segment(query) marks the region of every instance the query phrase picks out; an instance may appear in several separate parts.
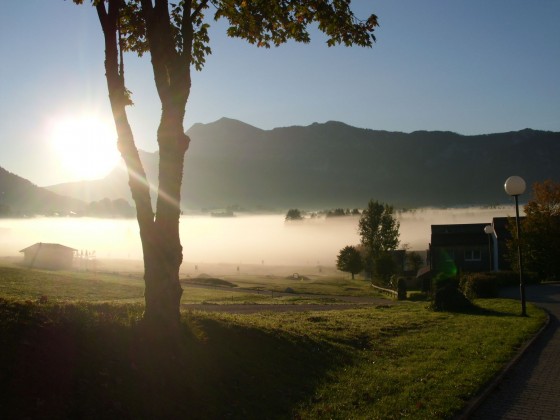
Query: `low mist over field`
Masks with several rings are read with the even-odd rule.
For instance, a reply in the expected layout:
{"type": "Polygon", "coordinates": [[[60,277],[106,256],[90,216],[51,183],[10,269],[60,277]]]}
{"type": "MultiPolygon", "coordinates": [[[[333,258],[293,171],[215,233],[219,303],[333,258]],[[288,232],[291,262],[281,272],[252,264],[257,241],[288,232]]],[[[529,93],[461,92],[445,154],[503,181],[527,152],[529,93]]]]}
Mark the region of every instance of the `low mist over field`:
{"type": "MultiPolygon", "coordinates": [[[[297,266],[304,265],[333,266],[340,249],[345,246],[358,244],[360,240],[357,230],[359,216],[352,216],[310,219],[292,222],[284,222],[284,214],[270,215],[244,215],[220,218],[204,215],[182,216],[181,221],[181,236],[184,249],[184,264],[196,265],[212,263],[297,266]]],[[[37,242],[60,243],[91,254],[95,251],[95,259],[106,259],[140,260],[142,255],[137,223],[134,219],[54,218],[38,218],[29,219],[0,219],[0,256],[18,256],[20,250],[37,242]]],[[[513,206],[500,208],[420,209],[399,213],[401,246],[407,243],[410,250],[426,250],[430,240],[430,225],[453,223],[489,223],[494,216],[513,216],[513,206]]]]}

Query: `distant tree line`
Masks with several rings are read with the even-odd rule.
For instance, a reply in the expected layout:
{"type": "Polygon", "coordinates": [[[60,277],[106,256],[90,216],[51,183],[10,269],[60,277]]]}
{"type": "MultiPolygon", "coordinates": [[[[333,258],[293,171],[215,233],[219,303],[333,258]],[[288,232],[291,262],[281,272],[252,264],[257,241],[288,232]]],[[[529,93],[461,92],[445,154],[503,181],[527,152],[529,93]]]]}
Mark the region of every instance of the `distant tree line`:
{"type": "MultiPolygon", "coordinates": [[[[361,214],[360,210],[356,208],[352,209],[346,208],[337,208],[335,209],[323,210],[316,212],[312,212],[308,213],[309,218],[316,218],[324,215],[325,217],[329,218],[333,217],[354,216],[358,216],[361,214]]],[[[285,220],[302,220],[307,213],[296,208],[294,209],[289,209],[285,217],[285,220]]]]}
{"type": "Polygon", "coordinates": [[[351,216],[359,215],[361,214],[359,209],[355,208],[351,210],[349,208],[345,209],[341,208],[337,208],[333,210],[327,210],[326,213],[326,217],[333,217],[348,216],[353,215],[351,216]]]}
{"type": "Polygon", "coordinates": [[[298,220],[302,220],[303,218],[302,212],[298,209],[289,209],[285,217],[285,220],[288,221],[298,220]]]}

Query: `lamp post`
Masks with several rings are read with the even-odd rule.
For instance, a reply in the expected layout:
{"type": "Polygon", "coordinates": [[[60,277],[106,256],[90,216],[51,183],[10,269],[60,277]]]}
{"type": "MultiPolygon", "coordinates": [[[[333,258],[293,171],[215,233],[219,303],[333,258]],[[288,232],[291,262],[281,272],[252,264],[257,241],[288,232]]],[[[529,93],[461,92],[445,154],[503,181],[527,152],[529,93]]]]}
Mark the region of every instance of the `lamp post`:
{"type": "Polygon", "coordinates": [[[522,177],[516,176],[511,176],[505,181],[504,188],[507,194],[514,197],[515,201],[516,219],[517,244],[518,252],[518,260],[520,284],[520,294],[522,310],[521,316],[526,316],[525,286],[523,278],[522,253],[521,250],[521,236],[519,219],[518,196],[524,193],[526,188],[526,184],[522,177]]]}
{"type": "Polygon", "coordinates": [[[488,245],[489,265],[489,271],[492,271],[492,259],[491,246],[491,242],[490,235],[494,233],[494,229],[493,229],[492,225],[488,225],[484,227],[484,231],[488,236],[488,245]]]}

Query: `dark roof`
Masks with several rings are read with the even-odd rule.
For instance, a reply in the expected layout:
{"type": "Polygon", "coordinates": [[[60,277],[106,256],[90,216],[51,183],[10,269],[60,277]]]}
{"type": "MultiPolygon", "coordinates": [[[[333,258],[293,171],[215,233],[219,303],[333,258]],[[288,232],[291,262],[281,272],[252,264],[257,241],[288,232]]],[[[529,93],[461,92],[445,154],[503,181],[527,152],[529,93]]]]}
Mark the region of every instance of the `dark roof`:
{"type": "MultiPolygon", "coordinates": [[[[496,236],[499,240],[507,240],[511,239],[511,234],[508,228],[508,226],[510,219],[514,223],[514,217],[495,217],[492,221],[492,225],[493,225],[496,236]]],[[[524,221],[525,217],[520,217],[520,221],[524,221]]]]}
{"type": "Polygon", "coordinates": [[[431,246],[460,246],[483,245],[488,244],[488,237],[484,230],[488,223],[477,223],[473,224],[461,224],[439,225],[431,225],[431,246]]]}
{"type": "Polygon", "coordinates": [[[77,249],[71,248],[60,244],[48,243],[37,243],[35,244],[30,246],[19,251],[20,252],[24,252],[32,250],[36,250],[38,248],[45,248],[49,249],[66,250],[77,251],[77,249]]]}
{"type": "Polygon", "coordinates": [[[427,275],[431,272],[431,267],[427,266],[420,268],[417,272],[416,277],[418,278],[427,275]]]}

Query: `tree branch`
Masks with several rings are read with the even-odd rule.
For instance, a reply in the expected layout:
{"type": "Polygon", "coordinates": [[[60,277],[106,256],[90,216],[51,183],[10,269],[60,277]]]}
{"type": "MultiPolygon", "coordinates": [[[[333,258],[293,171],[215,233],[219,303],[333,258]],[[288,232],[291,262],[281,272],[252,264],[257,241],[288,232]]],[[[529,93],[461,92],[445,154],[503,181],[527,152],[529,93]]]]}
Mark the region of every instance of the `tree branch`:
{"type": "Polygon", "coordinates": [[[207,6],[208,2],[208,0],[203,0],[198,6],[192,13],[190,16],[191,20],[191,21],[195,19],[198,14],[207,6]]]}

